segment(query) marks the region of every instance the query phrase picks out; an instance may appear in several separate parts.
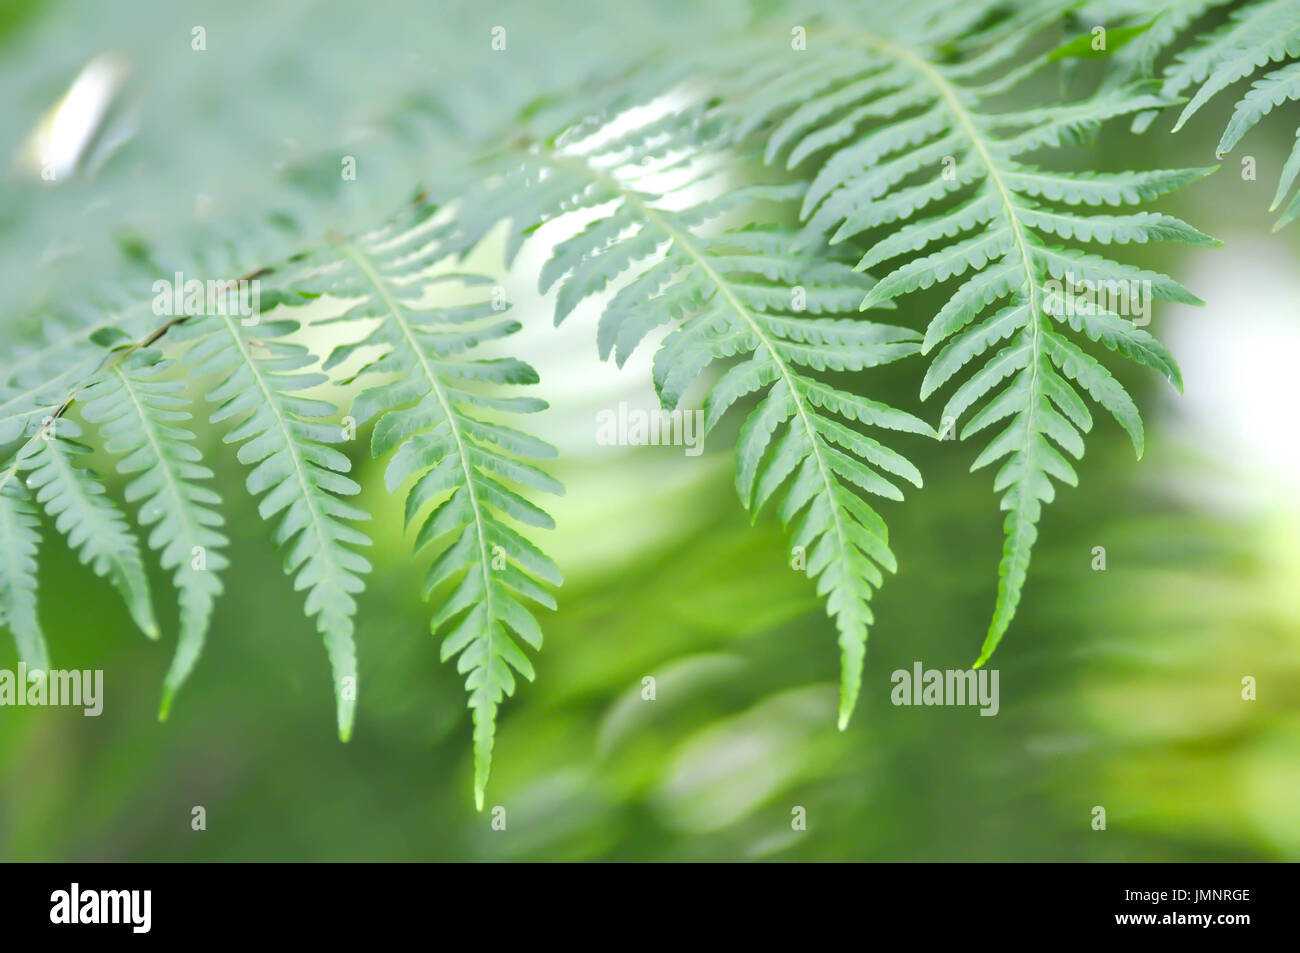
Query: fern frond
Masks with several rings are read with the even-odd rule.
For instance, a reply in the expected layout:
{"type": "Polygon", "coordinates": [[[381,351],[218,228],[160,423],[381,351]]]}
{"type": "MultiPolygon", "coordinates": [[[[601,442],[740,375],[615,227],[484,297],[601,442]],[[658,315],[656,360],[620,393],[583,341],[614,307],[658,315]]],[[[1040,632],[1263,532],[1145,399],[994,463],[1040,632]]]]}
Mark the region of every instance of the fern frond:
{"type": "Polygon", "coordinates": [[[1163,75],[1162,91],[1171,96],[1179,95],[1193,86],[1197,86],[1195,93],[1183,107],[1174,128],[1179,130],[1192,115],[1225,88],[1252,75],[1260,68],[1300,54],[1300,7],[1290,0],[1263,0],[1242,7],[1230,13],[1228,22],[1179,55],[1163,75]]]}
{"type": "Polygon", "coordinates": [[[476,276],[446,274],[428,279],[420,274],[444,255],[441,242],[418,229],[391,234],[382,233],[341,244],[336,251],[343,265],[322,279],[322,289],[339,296],[359,298],[338,321],[378,320],[366,337],[336,349],[325,364],[329,369],[362,349],[381,352],[366,361],[357,376],[381,380],[358,394],[351,411],[358,424],[374,419],[371,447],[376,458],[392,454],[384,476],[390,493],[414,479],[405,498],[405,522],[417,527],[415,550],[431,547],[437,554],[425,577],[425,598],[440,589],[451,589],[431,620],[431,632],[443,635],[441,659],[455,659],[465,682],[474,725],[474,800],[481,811],[490,771],[498,708],[516,689],[516,673],[531,681],[535,670],[520,643],[539,651],[543,636],[532,606],[554,609],[557,603],[543,585],[559,586],[562,580],[556,564],[511,524],[550,530],[553,518],[515,490],[562,494],[564,487],[530,461],[557,453],[549,444],[500,422],[501,415],[538,412],[548,405],[535,397],[494,395],[497,385],[535,385],[539,378],[531,366],[515,359],[470,357],[475,348],[513,335],[521,325],[503,317],[504,300],[473,297],[464,304],[434,305],[425,298],[468,290],[491,282],[476,276]]]}
{"type": "Polygon", "coordinates": [[[40,532],[38,515],[29,495],[18,480],[10,479],[0,490],[0,623],[9,628],[14,637],[20,659],[32,670],[48,670],[50,666],[49,652],[37,617],[37,575],[40,532]]]}
{"type": "Polygon", "coordinates": [[[149,639],[157,639],[159,635],[139,545],[119,507],[107,494],[103,484],[82,460],[92,450],[78,439],[83,435],[78,423],[63,417],[19,450],[14,466],[23,476],[26,486],[83,563],[111,583],[123,599],[133,620],[149,639]]]}
{"type": "Polygon", "coordinates": [[[178,645],[166,678],[158,717],[165,721],[174,695],[197,663],[216,599],[223,590],[218,573],[228,565],[220,550],[228,543],[221,531],[220,496],[205,484],[212,476],[193,444],[194,434],[180,425],[191,419],[184,380],[165,377],[174,364],[146,352],[137,352],[116,365],[82,393],[82,416],[98,425],[105,450],[118,458],[116,469],[132,478],[125,490],[126,501],[139,504],[139,523],[152,529],[147,538],[149,547],[159,552],[161,567],[172,572],[180,604],[178,645]]]}
{"type": "Polygon", "coordinates": [[[896,567],[884,521],[864,497],[903,498],[892,476],[920,486],[922,476],[908,460],[859,431],[854,424],[934,435],[921,420],[837,386],[824,374],[861,371],[916,353],[920,336],[913,331],[841,316],[852,311],[873,282],[842,262],[795,250],[795,234],[778,228],[725,226],[728,215],[754,223],[757,203],[787,203],[802,196],[804,184],[710,187],[728,166],[724,145],[734,136],[727,122],[708,104],[695,104],[650,118],[614,136],[596,129],[569,130],[523,149],[507,181],[533,182],[530,192],[509,194],[513,207],[526,209],[514,224],[518,235],[576,209],[588,210],[591,220],[579,233],[557,245],[539,275],[543,293],[555,287],[557,324],[584,300],[618,284],[599,318],[598,349],[622,364],[655,327],[674,324],[654,358],[654,382],[664,408],[677,411],[690,385],[714,362],[736,359],[712,389],[704,409],[705,431],[712,430],[730,406],[747,397],[758,402],[740,432],[736,455],[736,487],[743,503],[755,516],[768,501],[774,503],[838,629],[842,660],[840,726],[845,726],[857,700],[871,615],[869,596],[896,567]]]}
{"type": "Polygon", "coordinates": [[[997,423],[1003,428],[973,463],[974,470],[1005,459],[993,483],[1007,514],[997,602],[977,666],[987,660],[1009,625],[1019,602],[1043,506],[1054,498],[1053,480],[1074,485],[1077,475],[1061,451],[1079,458],[1091,420],[1078,389],[1115,415],[1142,455],[1142,426],[1130,398],[1105,368],[1073,345],[1063,333],[1067,325],[1180,383],[1173,360],[1151,335],[1103,307],[1078,314],[1077,286],[1138,288],[1145,299],[1199,303],[1196,297],[1171,279],[1071,247],[1073,243],[1103,244],[1174,240],[1209,246],[1217,242],[1171,216],[1149,214],[1091,215],[1080,206],[1129,205],[1181,186],[1211,170],[1177,170],[1087,175],[1043,171],[1025,163],[1027,154],[1068,144],[1113,118],[1157,107],[1163,100],[1136,89],[1108,89],[1086,100],[1052,108],[995,113],[985,104],[1045,62],[1040,57],[1007,74],[1003,65],[1018,53],[1017,43],[1000,43],[981,55],[950,64],[940,50],[890,37],[830,32],[809,38],[808,69],[836,63],[836,75],[812,98],[787,113],[770,105],[793,100],[772,94],[742,107],[754,128],[768,128],[770,161],[788,152],[794,168],[817,157],[817,172],[802,207],[808,243],[829,235],[833,244],[875,235],[858,267],[895,263],[863,298],[863,310],[892,304],[899,297],[951,281],[955,286],[926,329],[921,352],[935,354],[921,391],[926,399],[967,365],[986,360],[953,394],[941,416],[946,431],[972,412],[960,435],[964,440],[997,423]],[[1002,77],[982,84],[978,78],[997,65],[1002,77]]]}
{"type": "Polygon", "coordinates": [[[705,240],[676,237],[678,285],[689,286],[694,302],[655,355],[655,383],[666,408],[676,409],[691,382],[714,362],[740,357],[715,384],[705,401],[705,431],[710,433],[729,408],[743,397],[760,398],[742,427],[736,453],[736,489],[743,503],[755,516],[770,500],[775,506],[838,628],[841,654],[840,728],[846,727],[859,695],[869,625],[873,622],[869,598],[883,582],[882,571],[897,571],[884,521],[863,495],[901,501],[903,493],[889,477],[898,477],[920,488],[922,475],[906,458],[857,430],[855,424],[933,436],[929,427],[914,416],[844,390],[810,372],[857,371],[886,364],[916,352],[919,335],[906,329],[852,319],[809,315],[791,305],[792,290],[782,275],[816,276],[805,292],[827,305],[862,292],[868,285],[848,267],[812,266],[787,253],[780,256],[785,268],[774,270],[762,251],[792,244],[793,236],[779,232],[736,231],[705,240]],[[726,256],[725,275],[711,256],[726,256]]]}
{"type": "Polygon", "coordinates": [[[195,342],[183,357],[191,375],[220,374],[220,382],[205,398],[218,406],[208,421],[234,424],[223,440],[238,445],[238,460],[252,469],[245,482],[250,493],[259,498],[259,514],[267,522],[279,516],[273,540],[285,553],[285,572],[293,577],[295,589],[307,591],[305,610],[322,635],[331,666],[340,739],[347,740],[351,733],[357,689],[356,657],[353,637],[357,595],[364,587],[362,576],[371,566],[353,547],[369,545],[370,539],[350,524],[369,518],[365,511],[345,500],[360,490],[348,475],[350,463],[343,453],[331,446],[345,440],[342,427],[324,421],[338,412],[328,401],[301,395],[325,381],[327,376],[309,369],[318,362],[303,345],[283,340],[299,327],[293,320],[260,321],[246,328],[238,316],[210,313],[193,319],[176,332],[175,339],[195,342]]]}
{"type": "MultiPolygon", "coordinates": [[[[1215,150],[1221,160],[1255,127],[1277,107],[1300,99],[1300,5],[1291,0],[1252,0],[1233,9],[1220,27],[1193,40],[1189,48],[1177,54],[1161,73],[1160,95],[1173,102],[1191,91],[1172,129],[1177,133],[1199,110],[1226,89],[1247,78],[1256,77],[1239,99],[1215,150]]],[[[1161,30],[1159,49],[1170,47],[1180,31],[1185,30],[1196,17],[1224,3],[1189,0],[1171,11],[1175,14],[1161,30]]],[[[1300,128],[1295,144],[1282,172],[1269,211],[1276,211],[1290,194],[1300,171],[1300,128]]],[[[1274,226],[1278,229],[1300,217],[1300,194],[1295,195],[1274,226]]],[[[1145,131],[1157,113],[1148,110],[1134,121],[1134,131],[1145,131]]],[[[1149,76],[1156,50],[1140,64],[1149,76]]]]}

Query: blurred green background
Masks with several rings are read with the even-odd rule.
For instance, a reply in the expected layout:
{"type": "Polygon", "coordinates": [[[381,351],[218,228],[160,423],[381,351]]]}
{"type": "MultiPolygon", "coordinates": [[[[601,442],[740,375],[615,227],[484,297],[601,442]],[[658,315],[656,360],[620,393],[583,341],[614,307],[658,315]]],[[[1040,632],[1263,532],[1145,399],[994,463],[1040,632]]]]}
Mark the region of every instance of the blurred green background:
{"type": "MultiPolygon", "coordinates": [[[[1297,446],[1298,228],[1271,235],[1266,207],[1292,138],[1285,118],[1263,125],[1237,151],[1257,158],[1258,181],[1243,180],[1235,154],[1216,175],[1160,206],[1226,241],[1222,250],[1138,249],[1133,258],[1177,277],[1208,301],[1205,308],[1159,307],[1153,327],[1182,363],[1188,393],[1176,396],[1151,375],[1119,370],[1147,416],[1148,452],[1139,464],[1121,430],[1099,414],[1075,491],[1064,487],[1045,515],[1022,609],[991,665],[1000,671],[1001,712],[891,706],[890,673],[902,667],[965,668],[975,659],[993,604],[1002,527],[988,472],[966,473],[975,451],[960,444],[898,441],[926,476],[926,488],[884,508],[901,571],[878,593],[861,703],[847,732],[835,730],[838,662],[834,628],[770,516],[751,527],[731,488],[729,441],[716,438],[701,458],[670,448],[597,447],[594,414],[621,401],[653,407],[645,353],[621,372],[597,360],[592,306],[556,330],[534,278],[554,235],[544,231],[521,254],[506,282],[525,332],[511,346],[537,366],[551,407],[537,425],[563,452],[553,472],[568,486],[545,544],[567,575],[530,683],[503,707],[487,804],[507,809],[504,832],[473,810],[469,721],[459,676],[440,662],[419,595],[426,559],[412,559],[398,500],[384,492],[381,467],[354,451],[376,564],[359,611],[360,703],[352,742],[337,742],[326,658],[229,455],[210,445],[226,507],[231,565],[204,655],[165,725],[154,718],[171,645],[140,638],[111,590],[50,536],[40,579],[41,615],[57,666],[105,670],[105,713],[0,708],[0,858],[7,860],[1300,860],[1300,452],[1297,446]],[[1258,700],[1241,700],[1242,677],[1258,679],[1258,700]],[[192,807],[207,809],[207,831],[190,830],[192,807]],[[1093,547],[1106,547],[1107,570],[1092,571],[1093,547]],[[1090,826],[1096,805],[1107,809],[1107,830],[1090,826]],[[656,678],[656,700],[641,700],[644,677],[656,678]],[[793,808],[806,809],[807,830],[792,830],[793,808]]],[[[118,218],[75,223],[97,196],[163,213],[151,241],[182,240],[196,181],[240,182],[259,161],[269,177],[279,148],[299,150],[353,104],[392,107],[402,88],[383,44],[439,42],[434,85],[472,81],[499,121],[539,90],[525,88],[591,43],[591,31],[631,44],[638,34],[609,7],[566,2],[543,16],[525,4],[369,5],[363,19],[341,4],[278,4],[274,31],[246,28],[238,52],[209,45],[208,77],[177,80],[214,125],[172,138],[147,93],[187,60],[147,51],[189,38],[189,22],[258,24],[266,9],[253,3],[156,5],[107,4],[0,5],[5,148],[12,151],[85,62],[108,49],[124,49],[140,67],[139,134],[94,176],[52,199],[16,171],[4,183],[3,274],[22,274],[31,300],[106,266],[94,251],[118,218]],[[532,25],[548,31],[547,68],[530,52],[489,68],[454,62],[459,35],[510,16],[523,50],[532,25]],[[266,133],[293,112],[309,65],[334,81],[346,106],[310,116],[289,146],[266,133]],[[55,237],[78,249],[48,254],[55,237]],[[141,165],[167,174],[141,183],[141,165]]],[[[1118,127],[1059,158],[1074,168],[1100,170],[1210,164],[1230,102],[1171,137],[1167,120],[1139,139],[1118,127]]],[[[382,217],[419,177],[400,178],[402,162],[438,161],[417,149],[376,183],[321,212],[356,228],[382,217]]],[[[662,36],[702,36],[734,15],[723,6],[657,2],[638,9],[662,36]]],[[[862,380],[873,396],[933,419],[939,408],[915,399],[920,364],[904,362],[862,380]]],[[[235,190],[218,216],[225,225],[265,210],[235,190]]],[[[174,623],[168,583],[155,573],[155,604],[174,623]]],[[[0,669],[17,665],[8,636],[0,639],[0,669]]],[[[470,123],[494,124],[479,106],[461,105],[470,123]]],[[[901,310],[898,321],[922,327],[928,315],[901,310]]]]}

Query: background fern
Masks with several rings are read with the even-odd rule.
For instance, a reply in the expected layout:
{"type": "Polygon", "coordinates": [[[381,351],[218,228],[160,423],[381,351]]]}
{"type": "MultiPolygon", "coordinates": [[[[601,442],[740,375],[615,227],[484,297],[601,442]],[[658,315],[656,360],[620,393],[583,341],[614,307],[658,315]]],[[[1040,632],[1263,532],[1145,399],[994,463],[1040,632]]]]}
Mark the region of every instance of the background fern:
{"type": "MultiPolygon", "coordinates": [[[[1300,5],[1293,0],[1252,0],[1230,4],[1222,0],[1183,0],[1162,11],[1152,27],[1133,49],[1122,54],[1130,76],[1152,76],[1161,55],[1183,40],[1187,45],[1159,70],[1159,93],[1181,107],[1172,130],[1178,133],[1193,116],[1226,89],[1255,76],[1248,89],[1241,93],[1214,152],[1219,159],[1229,154],[1247,134],[1277,108],[1300,97],[1300,5]],[[1215,28],[1198,34],[1189,29],[1207,15],[1226,10],[1226,16],[1215,28]]],[[[1282,168],[1270,212],[1287,203],[1274,227],[1279,229],[1300,217],[1300,194],[1287,201],[1300,171],[1300,128],[1294,146],[1282,168]]],[[[1144,15],[1123,1],[1096,5],[1096,16],[1144,15]]],[[[1133,129],[1140,132],[1150,127],[1158,113],[1151,109],[1134,118],[1133,129]]]]}

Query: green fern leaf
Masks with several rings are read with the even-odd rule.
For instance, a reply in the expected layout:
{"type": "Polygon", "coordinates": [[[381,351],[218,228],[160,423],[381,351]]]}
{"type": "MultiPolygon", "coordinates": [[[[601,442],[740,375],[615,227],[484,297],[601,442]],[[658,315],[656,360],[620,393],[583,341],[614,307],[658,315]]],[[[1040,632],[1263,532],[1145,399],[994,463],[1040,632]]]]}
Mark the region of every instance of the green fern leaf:
{"type": "MultiPolygon", "coordinates": [[[[927,424],[906,413],[844,391],[818,376],[824,372],[855,372],[893,362],[918,351],[918,333],[847,317],[874,282],[840,261],[795,249],[798,235],[775,227],[725,227],[729,216],[752,220],[758,203],[787,203],[804,196],[803,184],[749,185],[723,192],[708,187],[708,163],[734,136],[710,105],[695,105],[649,121],[610,142],[597,128],[546,137],[560,146],[534,144],[515,160],[542,185],[514,200],[527,211],[514,224],[522,232],[578,208],[596,210],[586,228],[557,246],[542,272],[540,288],[556,287],[556,323],[591,296],[611,291],[598,325],[598,351],[622,364],[654,328],[675,324],[654,357],[654,382],[664,408],[676,412],[692,384],[714,363],[729,362],[704,403],[705,429],[712,430],[731,406],[744,399],[758,402],[742,426],[736,450],[736,487],[742,502],[755,516],[769,501],[774,504],[839,631],[841,655],[840,727],[846,726],[859,693],[873,592],[896,567],[885,523],[864,495],[902,499],[893,476],[919,486],[922,478],[912,463],[850,425],[860,424],[934,436],[927,424]],[[702,187],[708,197],[687,196],[702,187]]],[[[517,171],[502,182],[528,178],[517,171]]]]}
{"type": "Polygon", "coordinates": [[[15,466],[23,473],[27,487],[84,564],[117,588],[137,626],[151,639],[159,638],[159,629],[152,609],[148,584],[138,542],[122,513],[93,472],[79,460],[92,451],[77,439],[83,435],[79,424],[61,417],[20,449],[15,466]]]}
{"type": "Polygon", "coordinates": [[[245,482],[250,493],[259,498],[259,514],[267,522],[278,516],[274,540],[285,552],[285,571],[294,578],[295,589],[308,591],[304,609],[322,635],[331,666],[340,739],[347,741],[352,731],[357,685],[356,653],[353,638],[357,594],[365,587],[361,577],[371,566],[353,547],[369,545],[369,539],[350,524],[368,518],[368,513],[344,499],[359,493],[359,486],[346,475],[351,467],[346,456],[331,446],[345,440],[342,428],[324,421],[338,411],[326,401],[301,395],[326,380],[326,376],[309,370],[317,361],[303,346],[283,339],[299,327],[293,320],[259,321],[246,329],[239,317],[211,313],[186,322],[176,339],[195,341],[183,359],[193,375],[220,374],[220,382],[205,398],[219,406],[210,416],[210,423],[235,422],[224,441],[239,444],[238,460],[252,469],[245,482]]]}
{"type": "MultiPolygon", "coordinates": [[[[1237,0],[1166,0],[1156,7],[1131,0],[1098,0],[1081,8],[1074,19],[1078,24],[1107,24],[1105,55],[1110,64],[1104,82],[1107,87],[1112,88],[1152,76],[1157,61],[1193,23],[1218,8],[1230,5],[1237,0]],[[1135,29],[1141,30],[1118,47],[1111,42],[1114,32],[1135,29]],[[1137,26],[1115,26],[1127,22],[1137,26]]],[[[1134,120],[1134,132],[1144,130],[1157,113],[1140,113],[1134,120]]],[[[1090,33],[1084,40],[1093,39],[1090,33]]]]}
{"type": "MultiPolygon", "coordinates": [[[[1176,170],[1098,175],[1043,171],[1021,161],[1029,152],[1068,144],[1110,119],[1161,106],[1164,101],[1137,88],[1107,89],[1084,101],[1046,109],[994,113],[984,103],[1046,63],[1041,57],[982,86],[977,78],[1012,57],[1031,30],[953,64],[931,33],[908,38],[828,32],[809,39],[809,56],[818,67],[837,62],[838,73],[788,118],[770,104],[791,99],[779,95],[740,107],[755,129],[788,130],[794,114],[818,112],[819,121],[801,125],[802,141],[790,136],[792,164],[817,156],[817,171],[802,209],[810,245],[829,235],[833,244],[893,230],[872,243],[859,268],[900,261],[864,295],[863,309],[890,305],[899,297],[948,281],[956,285],[925,331],[922,353],[936,353],[921,389],[927,398],[979,358],[986,361],[954,392],[942,414],[943,430],[956,429],[967,414],[962,440],[998,424],[999,429],[971,469],[1003,461],[993,483],[1007,514],[997,602],[977,665],[985,663],[1011,622],[1020,599],[1043,506],[1054,498],[1053,480],[1073,485],[1078,477],[1065,455],[1080,457],[1091,420],[1076,387],[1112,413],[1142,453],[1142,429],[1133,403],[1107,370],[1059,334],[1065,324],[1181,384],[1174,361],[1152,337],[1102,303],[1095,307],[1079,291],[1094,288],[1139,289],[1144,309],[1151,299],[1198,303],[1198,299],[1169,278],[1058,243],[1106,244],[1173,240],[1212,246],[1216,241],[1173,217],[1142,212],[1119,215],[1087,215],[1080,206],[1131,205],[1194,180],[1213,170],[1176,170]],[[798,147],[831,126],[839,130],[830,149],[824,139],[801,153],[798,147]],[[895,120],[893,99],[907,102],[911,117],[895,120]],[[888,75],[888,91],[869,79],[888,75]],[[815,109],[819,100],[833,101],[833,109],[815,109]],[[892,118],[887,124],[870,121],[876,115],[892,118]]],[[[758,68],[772,74],[779,64],[758,68]]]]}
{"type": "Polygon", "coordinates": [[[0,623],[9,628],[14,637],[20,658],[32,670],[48,670],[50,666],[49,652],[39,623],[37,612],[37,574],[40,531],[37,513],[27,492],[18,481],[7,475],[5,484],[0,491],[0,623]]]}
{"type": "Polygon", "coordinates": [[[418,525],[415,550],[431,546],[438,552],[425,578],[425,596],[448,586],[451,591],[432,618],[431,631],[443,634],[442,660],[455,659],[465,682],[474,724],[474,791],[477,808],[483,809],[500,704],[516,689],[516,673],[532,681],[535,669],[520,644],[540,650],[543,635],[530,604],[554,610],[556,602],[542,584],[557,586],[563,581],[554,562],[510,524],[553,529],[553,519],[515,490],[561,494],[564,487],[529,461],[556,455],[551,445],[497,421],[502,414],[532,413],[545,409],[545,402],[533,397],[493,395],[495,386],[536,384],[538,377],[528,364],[509,358],[469,358],[470,351],[514,334],[521,325],[503,317],[504,302],[472,299],[462,304],[435,306],[422,299],[432,291],[464,294],[486,279],[462,275],[421,276],[445,254],[438,239],[418,229],[363,238],[338,247],[343,266],[323,279],[321,288],[339,296],[360,298],[339,321],[379,320],[364,338],[335,350],[325,366],[333,367],[361,348],[381,350],[359,371],[359,377],[383,379],[357,396],[351,412],[359,424],[373,419],[372,454],[377,458],[392,454],[384,479],[391,492],[413,480],[405,502],[407,527],[418,525]]]}
{"type": "Polygon", "coordinates": [[[193,444],[194,434],[180,426],[191,418],[183,380],[165,378],[173,363],[156,361],[158,356],[139,352],[114,365],[103,379],[84,390],[82,416],[98,425],[105,449],[118,458],[118,472],[134,477],[126,488],[126,500],[139,504],[140,523],[152,529],[146,542],[159,553],[162,568],[172,571],[180,606],[180,629],[175,656],[166,677],[158,716],[165,721],[173,698],[198,660],[216,599],[223,590],[218,574],[228,564],[220,550],[228,542],[218,529],[223,523],[216,492],[202,484],[213,476],[193,444]]]}
{"type": "MultiPolygon", "coordinates": [[[[1172,129],[1177,132],[1201,109],[1224,90],[1249,77],[1259,76],[1238,100],[1216,149],[1216,155],[1222,159],[1256,126],[1278,106],[1300,99],[1300,6],[1292,0],[1252,0],[1233,9],[1220,27],[1195,39],[1161,71],[1161,95],[1172,102],[1192,90],[1172,129]]],[[[1224,5],[1224,0],[1186,0],[1163,19],[1168,21],[1151,40],[1141,63],[1132,65],[1133,72],[1145,76],[1154,74],[1155,55],[1171,46],[1192,21],[1213,7],[1224,5]]],[[[1284,167],[1269,211],[1276,211],[1290,193],[1300,169],[1300,128],[1296,143],[1284,167]]],[[[1274,229],[1281,228],[1300,216],[1300,194],[1286,206],[1274,229]]],[[[1147,128],[1156,115],[1154,110],[1142,113],[1134,123],[1136,132],[1147,128]]],[[[1123,1],[1110,6],[1125,7],[1123,1]]]]}
{"type": "Polygon", "coordinates": [[[1290,0],[1266,0],[1232,11],[1227,24],[1176,58],[1175,64],[1165,72],[1162,91],[1173,97],[1193,85],[1200,84],[1192,97],[1184,106],[1174,126],[1176,132],[1193,115],[1223,89],[1251,75],[1260,67],[1300,54],[1300,9],[1290,0]]]}
{"type": "MultiPolygon", "coordinates": [[[[884,522],[862,493],[900,501],[903,493],[882,472],[921,486],[921,475],[908,460],[844,423],[863,423],[921,434],[933,433],[921,420],[839,389],[802,370],[857,370],[882,365],[916,352],[918,334],[894,326],[807,315],[791,307],[791,286],[770,283],[771,297],[738,292],[739,282],[771,281],[757,255],[747,275],[739,266],[750,234],[741,231],[735,247],[728,247],[730,233],[699,241],[683,230],[673,229],[680,283],[691,285],[698,306],[682,318],[655,356],[655,381],[666,408],[676,409],[690,384],[713,362],[743,356],[722,375],[704,402],[706,429],[711,431],[732,405],[745,396],[760,399],[742,428],[736,454],[736,489],[744,505],[756,515],[771,500],[784,524],[838,627],[841,656],[840,727],[846,726],[859,694],[868,627],[874,622],[868,600],[883,581],[881,570],[897,571],[884,522]],[[730,273],[724,277],[712,262],[714,254],[731,257],[730,273]]],[[[833,293],[852,288],[860,294],[870,285],[845,265],[838,270],[817,268],[826,285],[807,289],[833,293]]],[[[791,256],[790,273],[810,273],[814,270],[791,256]]]]}

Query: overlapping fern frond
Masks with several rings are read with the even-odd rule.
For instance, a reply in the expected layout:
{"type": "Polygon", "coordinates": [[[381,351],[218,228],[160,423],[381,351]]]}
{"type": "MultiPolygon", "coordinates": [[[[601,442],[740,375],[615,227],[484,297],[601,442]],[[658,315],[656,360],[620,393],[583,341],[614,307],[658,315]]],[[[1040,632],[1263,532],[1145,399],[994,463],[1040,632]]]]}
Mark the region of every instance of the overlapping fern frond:
{"type": "Polygon", "coordinates": [[[914,38],[811,30],[803,67],[793,73],[775,56],[741,80],[756,93],[738,108],[748,129],[767,129],[767,158],[817,170],[802,206],[807,241],[868,241],[860,269],[895,262],[860,302],[864,311],[940,284],[953,288],[926,328],[921,351],[934,354],[921,391],[927,398],[973,363],[975,372],[952,394],[941,414],[941,431],[950,431],[970,413],[960,433],[964,440],[998,423],[1003,427],[974,462],[972,470],[1006,459],[993,482],[1007,516],[996,607],[977,665],[988,659],[1013,618],[1024,583],[1043,505],[1054,498],[1053,480],[1074,485],[1078,476],[1062,452],[1080,458],[1092,419],[1079,390],[1115,416],[1141,457],[1144,434],[1137,409],[1117,379],[1066,334],[1067,327],[1156,370],[1181,387],[1176,365],[1161,344],[1127,317],[1080,301],[1079,290],[1106,288],[1138,289],[1131,303],[1145,310],[1151,299],[1196,303],[1197,298],[1172,279],[1090,252],[1079,246],[1171,240],[1214,245],[1214,241],[1176,218],[1154,213],[1090,214],[1087,207],[1134,205],[1184,185],[1211,171],[1194,169],[1098,174],[1049,171],[1029,164],[1029,155],[1071,144],[1109,119],[1157,107],[1162,100],[1130,87],[1105,91],[1087,100],[1059,107],[997,112],[988,104],[1048,61],[1022,52],[1026,34],[950,64],[940,34],[922,30],[914,38]]]}
{"type": "Polygon", "coordinates": [[[736,455],[736,487],[744,505],[755,514],[770,501],[791,530],[792,540],[838,628],[842,659],[841,726],[847,723],[859,690],[873,591],[896,566],[884,522],[863,495],[902,499],[902,492],[883,472],[920,486],[921,474],[904,457],[858,430],[857,425],[934,435],[924,421],[848,390],[835,376],[885,364],[917,352],[920,335],[905,329],[847,317],[873,283],[841,261],[796,250],[796,232],[754,223],[755,203],[785,203],[803,194],[803,184],[709,188],[727,180],[729,126],[708,103],[671,104],[610,125],[580,124],[542,142],[525,143],[467,217],[475,223],[491,222],[493,203],[510,202],[513,234],[524,237],[540,224],[583,209],[587,224],[555,247],[538,280],[543,293],[556,287],[555,321],[559,324],[581,301],[610,289],[598,326],[598,351],[622,363],[654,329],[674,325],[654,357],[654,383],[665,410],[678,411],[690,385],[715,362],[732,361],[705,400],[705,430],[711,432],[730,406],[746,398],[758,399],[741,430],[736,455]],[[727,222],[729,212],[745,219],[740,227],[727,222]]]}
{"type": "Polygon", "coordinates": [[[324,367],[334,368],[360,352],[365,360],[356,376],[376,382],[357,396],[350,413],[359,425],[374,420],[371,448],[376,458],[392,454],[384,478],[390,492],[410,483],[405,502],[406,526],[417,526],[415,550],[431,547],[437,554],[425,577],[424,596],[441,595],[430,629],[443,634],[442,659],[455,658],[466,683],[474,725],[475,800],[481,810],[489,775],[498,708],[516,690],[515,672],[532,681],[535,669],[520,644],[540,650],[543,636],[532,606],[554,609],[557,603],[543,584],[558,586],[562,578],[555,563],[511,524],[546,529],[554,527],[552,518],[518,491],[563,494],[563,487],[531,461],[556,456],[552,446],[499,420],[502,416],[540,412],[548,405],[537,397],[494,394],[494,387],[536,384],[539,377],[530,365],[512,358],[471,357],[476,348],[513,335],[521,325],[503,316],[507,306],[499,293],[477,294],[492,281],[478,276],[446,273],[430,277],[424,273],[445,255],[445,235],[420,228],[388,230],[331,248],[336,263],[310,286],[355,301],[337,322],[378,321],[364,337],[335,349],[324,367]],[[470,298],[460,303],[433,304],[455,294],[470,298]]]}
{"type": "MultiPolygon", "coordinates": [[[[1249,78],[1256,77],[1236,101],[1234,111],[1216,147],[1216,157],[1225,158],[1245,136],[1278,107],[1300,99],[1300,4],[1293,0],[1250,0],[1232,7],[1222,25],[1200,36],[1187,37],[1187,28],[1204,15],[1227,5],[1226,0],[1181,0],[1164,11],[1141,47],[1140,58],[1127,57],[1138,75],[1154,75],[1157,56],[1185,37],[1191,43],[1160,71],[1160,95],[1183,105],[1172,130],[1178,132],[1195,114],[1225,90],[1249,78]]],[[[1296,142],[1284,165],[1269,210],[1275,211],[1287,203],[1274,227],[1279,229],[1300,217],[1300,192],[1287,201],[1300,174],[1300,129],[1296,131],[1296,142]]],[[[1100,4],[1098,10],[1146,15],[1126,0],[1100,4]]],[[[1132,127],[1139,132],[1148,128],[1158,113],[1149,110],[1136,117],[1132,127]]]]}

